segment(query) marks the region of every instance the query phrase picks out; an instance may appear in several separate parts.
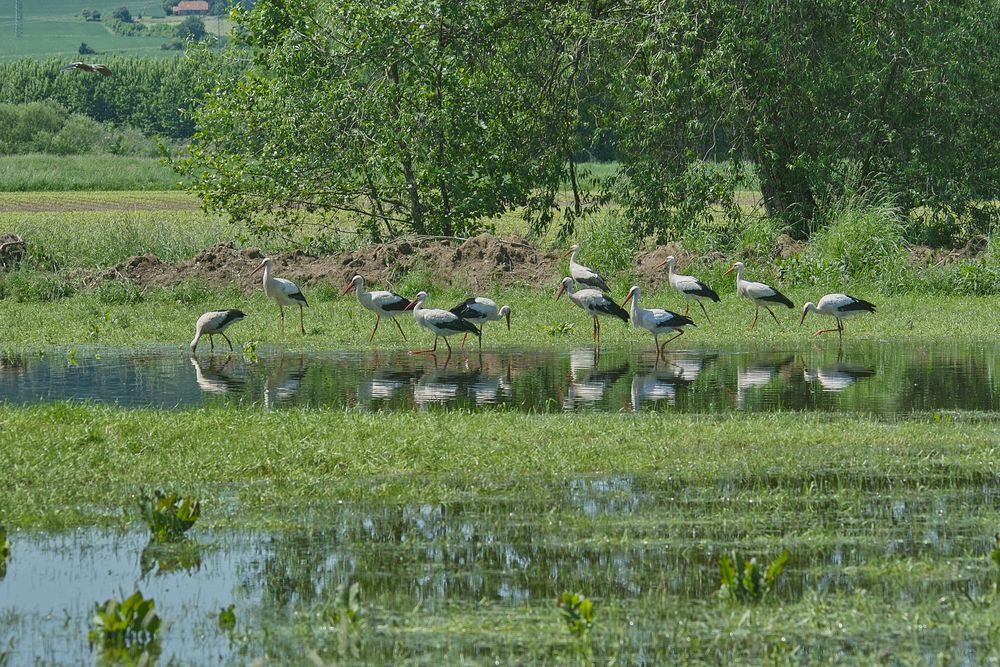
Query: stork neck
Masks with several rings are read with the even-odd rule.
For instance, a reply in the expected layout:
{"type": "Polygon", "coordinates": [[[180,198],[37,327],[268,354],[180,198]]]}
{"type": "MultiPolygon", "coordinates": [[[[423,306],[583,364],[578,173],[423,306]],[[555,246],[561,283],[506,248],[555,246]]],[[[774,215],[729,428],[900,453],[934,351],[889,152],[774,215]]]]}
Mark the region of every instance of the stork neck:
{"type": "Polygon", "coordinates": [[[572,264],[576,264],[577,252],[578,254],[578,249],[571,251],[570,258],[569,262],[572,264]]]}
{"type": "Polygon", "coordinates": [[[737,267],[736,272],[736,276],[735,280],[738,285],[742,280],[742,276],[743,268],[741,267],[737,267]]]}
{"type": "Polygon", "coordinates": [[[668,277],[673,278],[675,274],[675,260],[671,260],[667,262],[668,270],[668,277]]]}
{"type": "Polygon", "coordinates": [[[359,281],[355,283],[355,291],[357,297],[360,301],[365,293],[363,281],[359,281]]]}
{"type": "Polygon", "coordinates": [[[631,308],[630,310],[633,320],[637,319],[640,311],[640,307],[638,302],[639,298],[639,292],[635,292],[632,296],[631,303],[631,308]]]}
{"type": "Polygon", "coordinates": [[[271,281],[272,275],[272,268],[270,263],[264,265],[262,277],[262,282],[266,284],[271,281]]]}

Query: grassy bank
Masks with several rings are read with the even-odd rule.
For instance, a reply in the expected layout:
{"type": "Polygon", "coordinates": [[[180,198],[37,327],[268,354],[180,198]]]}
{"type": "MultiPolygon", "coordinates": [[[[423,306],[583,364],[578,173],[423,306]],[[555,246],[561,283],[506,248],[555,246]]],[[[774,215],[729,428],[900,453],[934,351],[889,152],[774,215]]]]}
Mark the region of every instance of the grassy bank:
{"type": "MultiPolygon", "coordinates": [[[[236,343],[254,342],[290,350],[329,349],[416,349],[430,346],[434,335],[417,327],[409,315],[400,320],[409,340],[404,342],[391,324],[382,323],[371,346],[367,342],[375,317],[359,305],[353,295],[341,296],[335,285],[305,291],[312,307],[305,309],[306,336],[299,334],[297,309],[286,311],[286,334],[280,336],[278,307],[261,293],[247,296],[234,287],[218,291],[197,283],[185,283],[173,288],[143,290],[132,285],[110,282],[93,291],[81,292],[72,280],[14,274],[5,276],[0,288],[4,298],[0,318],[6,349],[34,349],[47,346],[176,344],[179,349],[190,340],[197,315],[210,309],[241,308],[249,316],[228,332],[236,343]]],[[[861,294],[879,304],[879,313],[846,322],[845,346],[853,341],[994,340],[998,332],[995,300],[985,297],[952,298],[938,310],[927,308],[926,296],[861,294]]],[[[764,312],[755,331],[748,331],[753,315],[752,305],[725,292],[722,303],[711,307],[712,324],[692,313],[698,324],[670,346],[677,349],[734,345],[795,348],[814,345],[836,347],[836,333],[813,338],[813,331],[831,326],[832,320],[812,315],[799,327],[799,310],[782,309],[778,325],[764,312]]],[[[591,345],[593,324],[587,315],[564,297],[556,301],[553,292],[518,289],[484,294],[512,307],[512,330],[508,332],[503,322],[485,325],[484,348],[519,346],[569,348],[591,345]]],[[[602,347],[653,348],[652,336],[615,320],[602,320],[602,347]]],[[[452,307],[468,296],[465,291],[433,291],[427,307],[452,307]]],[[[684,310],[682,301],[671,292],[666,291],[643,298],[645,304],[684,310]]],[[[816,300],[822,293],[791,289],[788,295],[800,305],[806,298],[816,300]]],[[[402,293],[416,293],[417,284],[402,293]]],[[[450,339],[455,346],[461,337],[450,339]]]]}

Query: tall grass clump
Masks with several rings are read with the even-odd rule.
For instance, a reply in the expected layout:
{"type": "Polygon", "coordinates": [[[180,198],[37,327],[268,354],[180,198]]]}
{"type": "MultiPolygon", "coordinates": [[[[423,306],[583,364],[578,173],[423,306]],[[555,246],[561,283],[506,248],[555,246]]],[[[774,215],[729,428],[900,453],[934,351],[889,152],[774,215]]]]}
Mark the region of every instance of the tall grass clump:
{"type": "Polygon", "coordinates": [[[601,273],[611,274],[633,269],[639,241],[635,234],[631,231],[625,221],[613,214],[593,220],[577,232],[576,240],[582,248],[579,261],[601,273]]]}
{"type": "Polygon", "coordinates": [[[825,216],[826,223],[812,238],[804,257],[790,262],[788,268],[797,282],[820,286],[830,290],[856,285],[862,286],[877,283],[880,290],[891,292],[906,289],[915,273],[909,263],[904,235],[905,219],[902,211],[890,195],[879,191],[869,191],[865,193],[848,192],[832,204],[825,216]]]}

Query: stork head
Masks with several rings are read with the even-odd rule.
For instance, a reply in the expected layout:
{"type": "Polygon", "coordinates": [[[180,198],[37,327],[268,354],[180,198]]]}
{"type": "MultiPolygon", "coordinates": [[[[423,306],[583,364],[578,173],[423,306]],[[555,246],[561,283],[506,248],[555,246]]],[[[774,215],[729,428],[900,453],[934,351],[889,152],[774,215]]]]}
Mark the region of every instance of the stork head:
{"type": "Polygon", "coordinates": [[[745,266],[741,261],[737,261],[723,274],[724,276],[736,271],[738,276],[745,268],[745,266]]]}
{"type": "Polygon", "coordinates": [[[427,297],[428,295],[426,291],[420,291],[415,297],[404,309],[404,311],[413,309],[416,305],[421,305],[427,297]]]}
{"type": "Polygon", "coordinates": [[[569,277],[565,277],[562,281],[559,289],[557,293],[556,300],[558,300],[562,295],[562,294],[568,290],[572,293],[573,278],[569,277]]]}
{"type": "Polygon", "coordinates": [[[570,248],[562,257],[566,257],[579,250],[579,244],[573,244],[570,248]]]}
{"type": "Polygon", "coordinates": [[[265,268],[266,267],[270,268],[272,264],[272,259],[268,257],[264,257],[261,261],[259,265],[252,271],[250,275],[252,275],[265,268]]]}
{"type": "Polygon", "coordinates": [[[676,261],[675,256],[671,255],[666,258],[664,262],[656,266],[654,270],[659,270],[665,266],[669,266],[672,271],[676,261]]]}
{"type": "Polygon", "coordinates": [[[511,328],[510,320],[511,316],[511,310],[510,306],[502,306],[499,310],[499,315],[505,318],[508,330],[512,329],[511,328]]]}
{"type": "Polygon", "coordinates": [[[625,305],[634,299],[638,299],[640,292],[639,286],[632,286],[629,291],[626,297],[622,303],[622,307],[625,307],[625,305]]]}
{"type": "Polygon", "coordinates": [[[363,289],[364,285],[364,281],[363,277],[359,275],[355,275],[348,283],[343,289],[342,294],[346,294],[352,289],[358,287],[363,289]]]}
{"type": "Polygon", "coordinates": [[[807,302],[803,307],[801,316],[800,321],[800,327],[804,322],[805,318],[810,311],[816,311],[817,309],[815,304],[811,302],[807,302]]]}

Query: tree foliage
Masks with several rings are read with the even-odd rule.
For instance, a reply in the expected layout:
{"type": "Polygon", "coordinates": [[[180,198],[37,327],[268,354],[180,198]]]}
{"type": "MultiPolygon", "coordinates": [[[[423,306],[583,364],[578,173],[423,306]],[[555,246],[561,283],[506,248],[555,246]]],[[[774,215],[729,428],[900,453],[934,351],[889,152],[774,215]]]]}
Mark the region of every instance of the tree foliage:
{"type": "Polygon", "coordinates": [[[221,79],[198,113],[199,129],[187,168],[200,174],[205,202],[263,230],[287,229],[309,211],[349,212],[377,238],[402,232],[462,234],[513,208],[522,208],[540,231],[561,218],[563,232],[594,203],[578,180],[573,160],[586,147],[611,143],[622,169],[607,185],[600,201],[615,203],[637,233],[669,237],[720,215],[741,216],[735,193],[759,183],[763,207],[800,238],[823,224],[823,210],[843,193],[878,186],[902,206],[980,228],[990,224],[1000,173],[997,166],[1000,116],[992,109],[1000,81],[1000,33],[987,17],[1000,16],[1000,0],[940,3],[933,0],[677,0],[472,0],[375,0],[267,0],[236,14],[241,44],[230,57],[248,57],[246,67],[221,79]],[[571,200],[561,195],[568,181],[571,200]]]}
{"type": "Polygon", "coordinates": [[[259,226],[293,224],[304,211],[322,210],[352,213],[376,237],[406,232],[464,234],[484,220],[530,203],[540,186],[552,193],[572,154],[572,127],[563,120],[560,81],[551,79],[553,57],[562,65],[563,41],[572,35],[553,32],[545,2],[513,3],[498,0],[308,1],[266,0],[247,12],[236,12],[240,36],[253,55],[248,70],[221,82],[200,111],[190,168],[201,169],[206,203],[259,226]]]}

